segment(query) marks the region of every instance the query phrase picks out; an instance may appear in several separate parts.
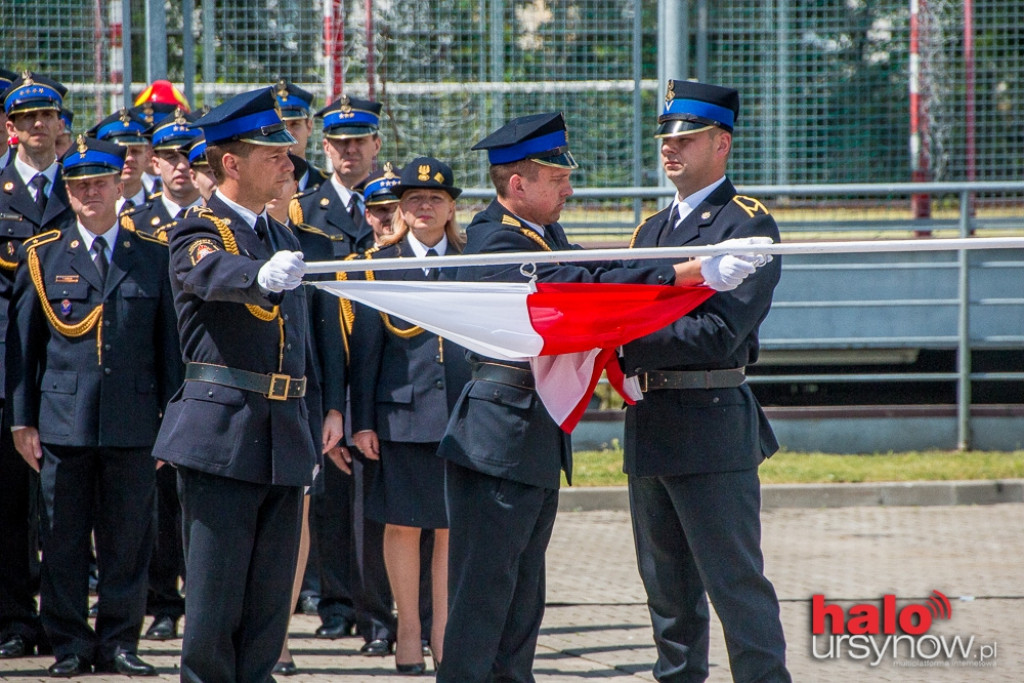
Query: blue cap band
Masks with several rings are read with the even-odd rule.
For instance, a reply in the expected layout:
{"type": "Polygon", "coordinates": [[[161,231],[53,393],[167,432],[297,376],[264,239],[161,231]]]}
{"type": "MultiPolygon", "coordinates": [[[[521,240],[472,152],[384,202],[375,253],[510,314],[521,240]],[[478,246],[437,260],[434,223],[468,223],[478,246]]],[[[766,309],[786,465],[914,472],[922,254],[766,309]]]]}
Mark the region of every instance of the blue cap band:
{"type": "Polygon", "coordinates": [[[707,119],[733,129],[735,119],[733,110],[703,101],[690,99],[674,99],[666,103],[663,115],[676,114],[687,114],[707,119]]]}
{"type": "Polygon", "coordinates": [[[147,128],[144,124],[130,119],[127,125],[119,119],[97,129],[96,137],[99,139],[105,139],[109,137],[116,137],[124,135],[140,136],[147,128]]]}
{"type": "Polygon", "coordinates": [[[206,141],[200,141],[189,150],[188,157],[189,164],[194,164],[199,157],[205,157],[207,145],[206,141]]]}
{"type": "Polygon", "coordinates": [[[187,127],[187,125],[174,124],[162,127],[153,132],[152,143],[154,147],[169,142],[179,141],[185,143],[198,136],[202,133],[194,129],[187,127]]]}
{"type": "Polygon", "coordinates": [[[284,125],[274,109],[268,109],[221,123],[201,126],[206,138],[208,145],[215,145],[219,142],[226,141],[245,134],[255,132],[267,126],[284,125]]]}
{"type": "Polygon", "coordinates": [[[371,125],[375,127],[379,125],[379,117],[372,113],[354,109],[348,112],[334,111],[327,113],[324,117],[324,130],[341,125],[371,125]]]}
{"type": "Polygon", "coordinates": [[[566,133],[563,129],[547,134],[532,138],[510,146],[488,149],[488,156],[490,164],[495,165],[515,162],[549,151],[554,152],[559,148],[568,146],[566,133]]]}
{"type": "Polygon", "coordinates": [[[309,111],[309,103],[305,100],[293,94],[290,94],[284,98],[276,95],[277,102],[282,109],[288,108],[291,109],[301,109],[305,111],[309,111]]]}
{"type": "Polygon", "coordinates": [[[65,158],[63,162],[63,167],[65,170],[84,165],[105,165],[119,170],[123,169],[124,162],[121,157],[90,149],[85,152],[85,154],[77,153],[65,158]]]}
{"type": "Polygon", "coordinates": [[[364,190],[364,200],[370,200],[372,195],[375,193],[383,191],[390,191],[395,185],[399,184],[400,180],[397,176],[393,178],[380,178],[368,184],[364,190]]]}
{"type": "Polygon", "coordinates": [[[55,109],[59,110],[62,105],[62,97],[58,91],[44,84],[38,83],[33,83],[30,85],[24,85],[12,91],[5,99],[4,104],[5,112],[9,112],[13,106],[36,101],[45,100],[49,101],[53,104],[55,109]]]}

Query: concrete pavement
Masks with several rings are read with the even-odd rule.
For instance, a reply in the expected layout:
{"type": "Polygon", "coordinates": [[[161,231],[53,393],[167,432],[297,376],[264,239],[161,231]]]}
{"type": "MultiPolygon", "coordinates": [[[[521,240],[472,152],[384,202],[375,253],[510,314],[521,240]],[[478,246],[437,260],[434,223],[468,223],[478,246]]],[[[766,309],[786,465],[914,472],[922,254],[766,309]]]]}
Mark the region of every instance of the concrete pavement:
{"type": "MultiPolygon", "coordinates": [[[[853,507],[806,507],[811,494],[784,488],[766,487],[762,530],[767,573],[780,598],[794,681],[1024,681],[1024,647],[1017,638],[1024,620],[1024,504],[999,502],[977,505],[947,503],[973,499],[969,486],[930,487],[933,493],[907,493],[912,486],[902,485],[903,498],[853,495],[853,500],[870,501],[853,507]],[[871,641],[883,654],[867,658],[850,641],[811,635],[811,595],[822,595],[846,617],[855,603],[882,610],[882,596],[894,595],[898,600],[896,610],[921,613],[930,604],[931,627],[919,637],[898,642],[896,658],[879,635],[871,641]],[[963,647],[968,652],[947,657],[940,648],[963,647]],[[949,598],[949,619],[933,591],[949,598]],[[803,501],[801,507],[779,507],[768,502],[803,501]],[[893,504],[910,499],[914,506],[893,504]]],[[[534,669],[539,683],[597,680],[651,681],[650,668],[655,657],[645,605],[645,598],[636,569],[628,512],[611,504],[585,511],[566,494],[548,553],[548,604],[534,669]]],[[[362,641],[352,638],[327,642],[310,638],[317,624],[316,618],[298,615],[292,620],[291,645],[300,673],[292,681],[357,683],[409,680],[394,674],[393,658],[369,658],[355,654],[362,641]]],[[[24,682],[44,680],[52,657],[0,660],[0,680],[24,682]]],[[[141,644],[140,655],[161,669],[158,681],[178,681],[176,668],[180,641],[141,644]]],[[[710,682],[719,683],[732,680],[719,622],[713,616],[710,682]]],[[[990,502],[992,490],[1013,491],[1021,482],[990,485],[981,499],[990,502]]],[[[838,490],[826,487],[821,500],[836,500],[838,490]]],[[[115,676],[89,676],[88,681],[124,680],[115,676]]]]}

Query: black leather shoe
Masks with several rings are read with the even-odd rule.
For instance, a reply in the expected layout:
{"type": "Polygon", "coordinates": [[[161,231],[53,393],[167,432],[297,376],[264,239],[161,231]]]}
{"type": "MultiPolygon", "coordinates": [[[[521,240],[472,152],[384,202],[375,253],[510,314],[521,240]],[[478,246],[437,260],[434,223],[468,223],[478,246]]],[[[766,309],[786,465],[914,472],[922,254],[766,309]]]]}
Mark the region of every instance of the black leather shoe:
{"type": "Polygon", "coordinates": [[[299,599],[296,612],[299,613],[312,616],[318,614],[319,597],[312,595],[301,596],[299,599]]]}
{"type": "Polygon", "coordinates": [[[112,661],[96,665],[95,670],[98,673],[115,673],[128,676],[156,676],[158,673],[156,668],[140,659],[136,654],[128,652],[121,652],[116,655],[112,661]]]}
{"type": "Polygon", "coordinates": [[[392,654],[394,646],[394,642],[384,639],[374,639],[364,644],[360,649],[359,653],[368,656],[378,656],[382,657],[392,654]]]}
{"type": "Polygon", "coordinates": [[[274,674],[285,676],[291,676],[298,673],[297,667],[293,661],[286,662],[278,661],[271,672],[274,674]]]}
{"type": "Polygon", "coordinates": [[[177,620],[169,616],[164,615],[155,617],[152,623],[143,636],[144,639],[161,641],[174,639],[178,637],[177,624],[177,620]]]}
{"type": "Polygon", "coordinates": [[[409,664],[400,664],[396,662],[396,670],[398,674],[405,675],[421,675],[425,673],[426,667],[424,662],[409,664]]]}
{"type": "Polygon", "coordinates": [[[336,639],[352,635],[354,628],[354,624],[344,617],[330,617],[315,631],[315,637],[325,639],[336,639]]]}
{"type": "Polygon", "coordinates": [[[49,677],[57,677],[68,678],[83,674],[91,673],[92,668],[89,662],[75,654],[68,654],[60,658],[52,665],[48,669],[49,677]]]}
{"type": "Polygon", "coordinates": [[[34,645],[26,641],[22,635],[14,634],[0,644],[0,658],[18,658],[32,655],[34,651],[34,645]]]}

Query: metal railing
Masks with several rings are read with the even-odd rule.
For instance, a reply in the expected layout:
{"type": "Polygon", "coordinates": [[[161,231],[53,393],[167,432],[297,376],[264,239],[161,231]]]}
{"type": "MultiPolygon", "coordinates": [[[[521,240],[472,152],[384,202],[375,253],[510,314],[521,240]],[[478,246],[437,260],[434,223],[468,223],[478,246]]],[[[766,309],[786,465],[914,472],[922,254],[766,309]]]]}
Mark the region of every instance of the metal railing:
{"type": "MultiPolygon", "coordinates": [[[[1021,334],[971,334],[971,311],[986,307],[1024,306],[1024,260],[974,264],[975,270],[999,268],[1007,274],[999,277],[1004,295],[971,301],[971,265],[966,251],[959,250],[955,260],[930,264],[848,264],[833,267],[852,271],[883,267],[956,271],[955,296],[885,299],[880,306],[956,307],[955,335],[891,335],[876,337],[835,337],[827,338],[793,337],[776,340],[762,336],[762,347],[845,348],[948,348],[956,351],[957,359],[955,372],[862,373],[852,374],[829,373],[758,375],[750,378],[753,383],[842,382],[956,382],[957,447],[969,450],[972,442],[970,417],[973,381],[1024,382],[1024,372],[972,372],[971,351],[977,347],[1024,349],[1024,316],[1021,320],[1021,334]]],[[[778,222],[784,235],[792,236],[813,230],[818,239],[834,239],[836,231],[920,232],[955,229],[959,237],[970,238],[977,230],[992,229],[1024,233],[1024,182],[945,183],[849,184],[797,186],[740,186],[738,192],[761,198],[816,198],[834,207],[851,198],[883,197],[900,198],[921,195],[956,197],[958,211],[955,219],[913,219],[908,208],[907,218],[892,218],[836,221],[839,229],[833,230],[829,220],[778,222]],[[975,214],[977,196],[1004,196],[1016,217],[980,217],[975,214]]],[[[664,188],[582,188],[575,191],[574,199],[593,200],[616,198],[663,199],[673,194],[664,188]]],[[[871,302],[826,300],[810,302],[780,302],[777,297],[776,306],[857,309],[871,302]]],[[[474,187],[463,192],[468,199],[493,197],[492,191],[474,187]]]]}

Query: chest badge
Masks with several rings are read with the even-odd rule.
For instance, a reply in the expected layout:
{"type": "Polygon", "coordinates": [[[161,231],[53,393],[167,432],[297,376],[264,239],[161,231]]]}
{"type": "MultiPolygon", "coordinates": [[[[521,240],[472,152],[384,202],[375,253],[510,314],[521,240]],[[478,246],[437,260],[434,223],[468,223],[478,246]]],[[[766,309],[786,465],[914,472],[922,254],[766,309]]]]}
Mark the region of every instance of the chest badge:
{"type": "Polygon", "coordinates": [[[710,211],[706,211],[701,214],[701,216],[702,220],[706,220],[710,218],[711,217],[711,213],[710,211]]]}
{"type": "Polygon", "coordinates": [[[14,183],[9,181],[4,184],[3,188],[6,193],[10,193],[13,191],[14,187],[14,183]]]}
{"type": "Polygon", "coordinates": [[[72,306],[70,300],[66,299],[63,299],[60,305],[61,314],[65,316],[69,316],[72,310],[72,306]]]}

